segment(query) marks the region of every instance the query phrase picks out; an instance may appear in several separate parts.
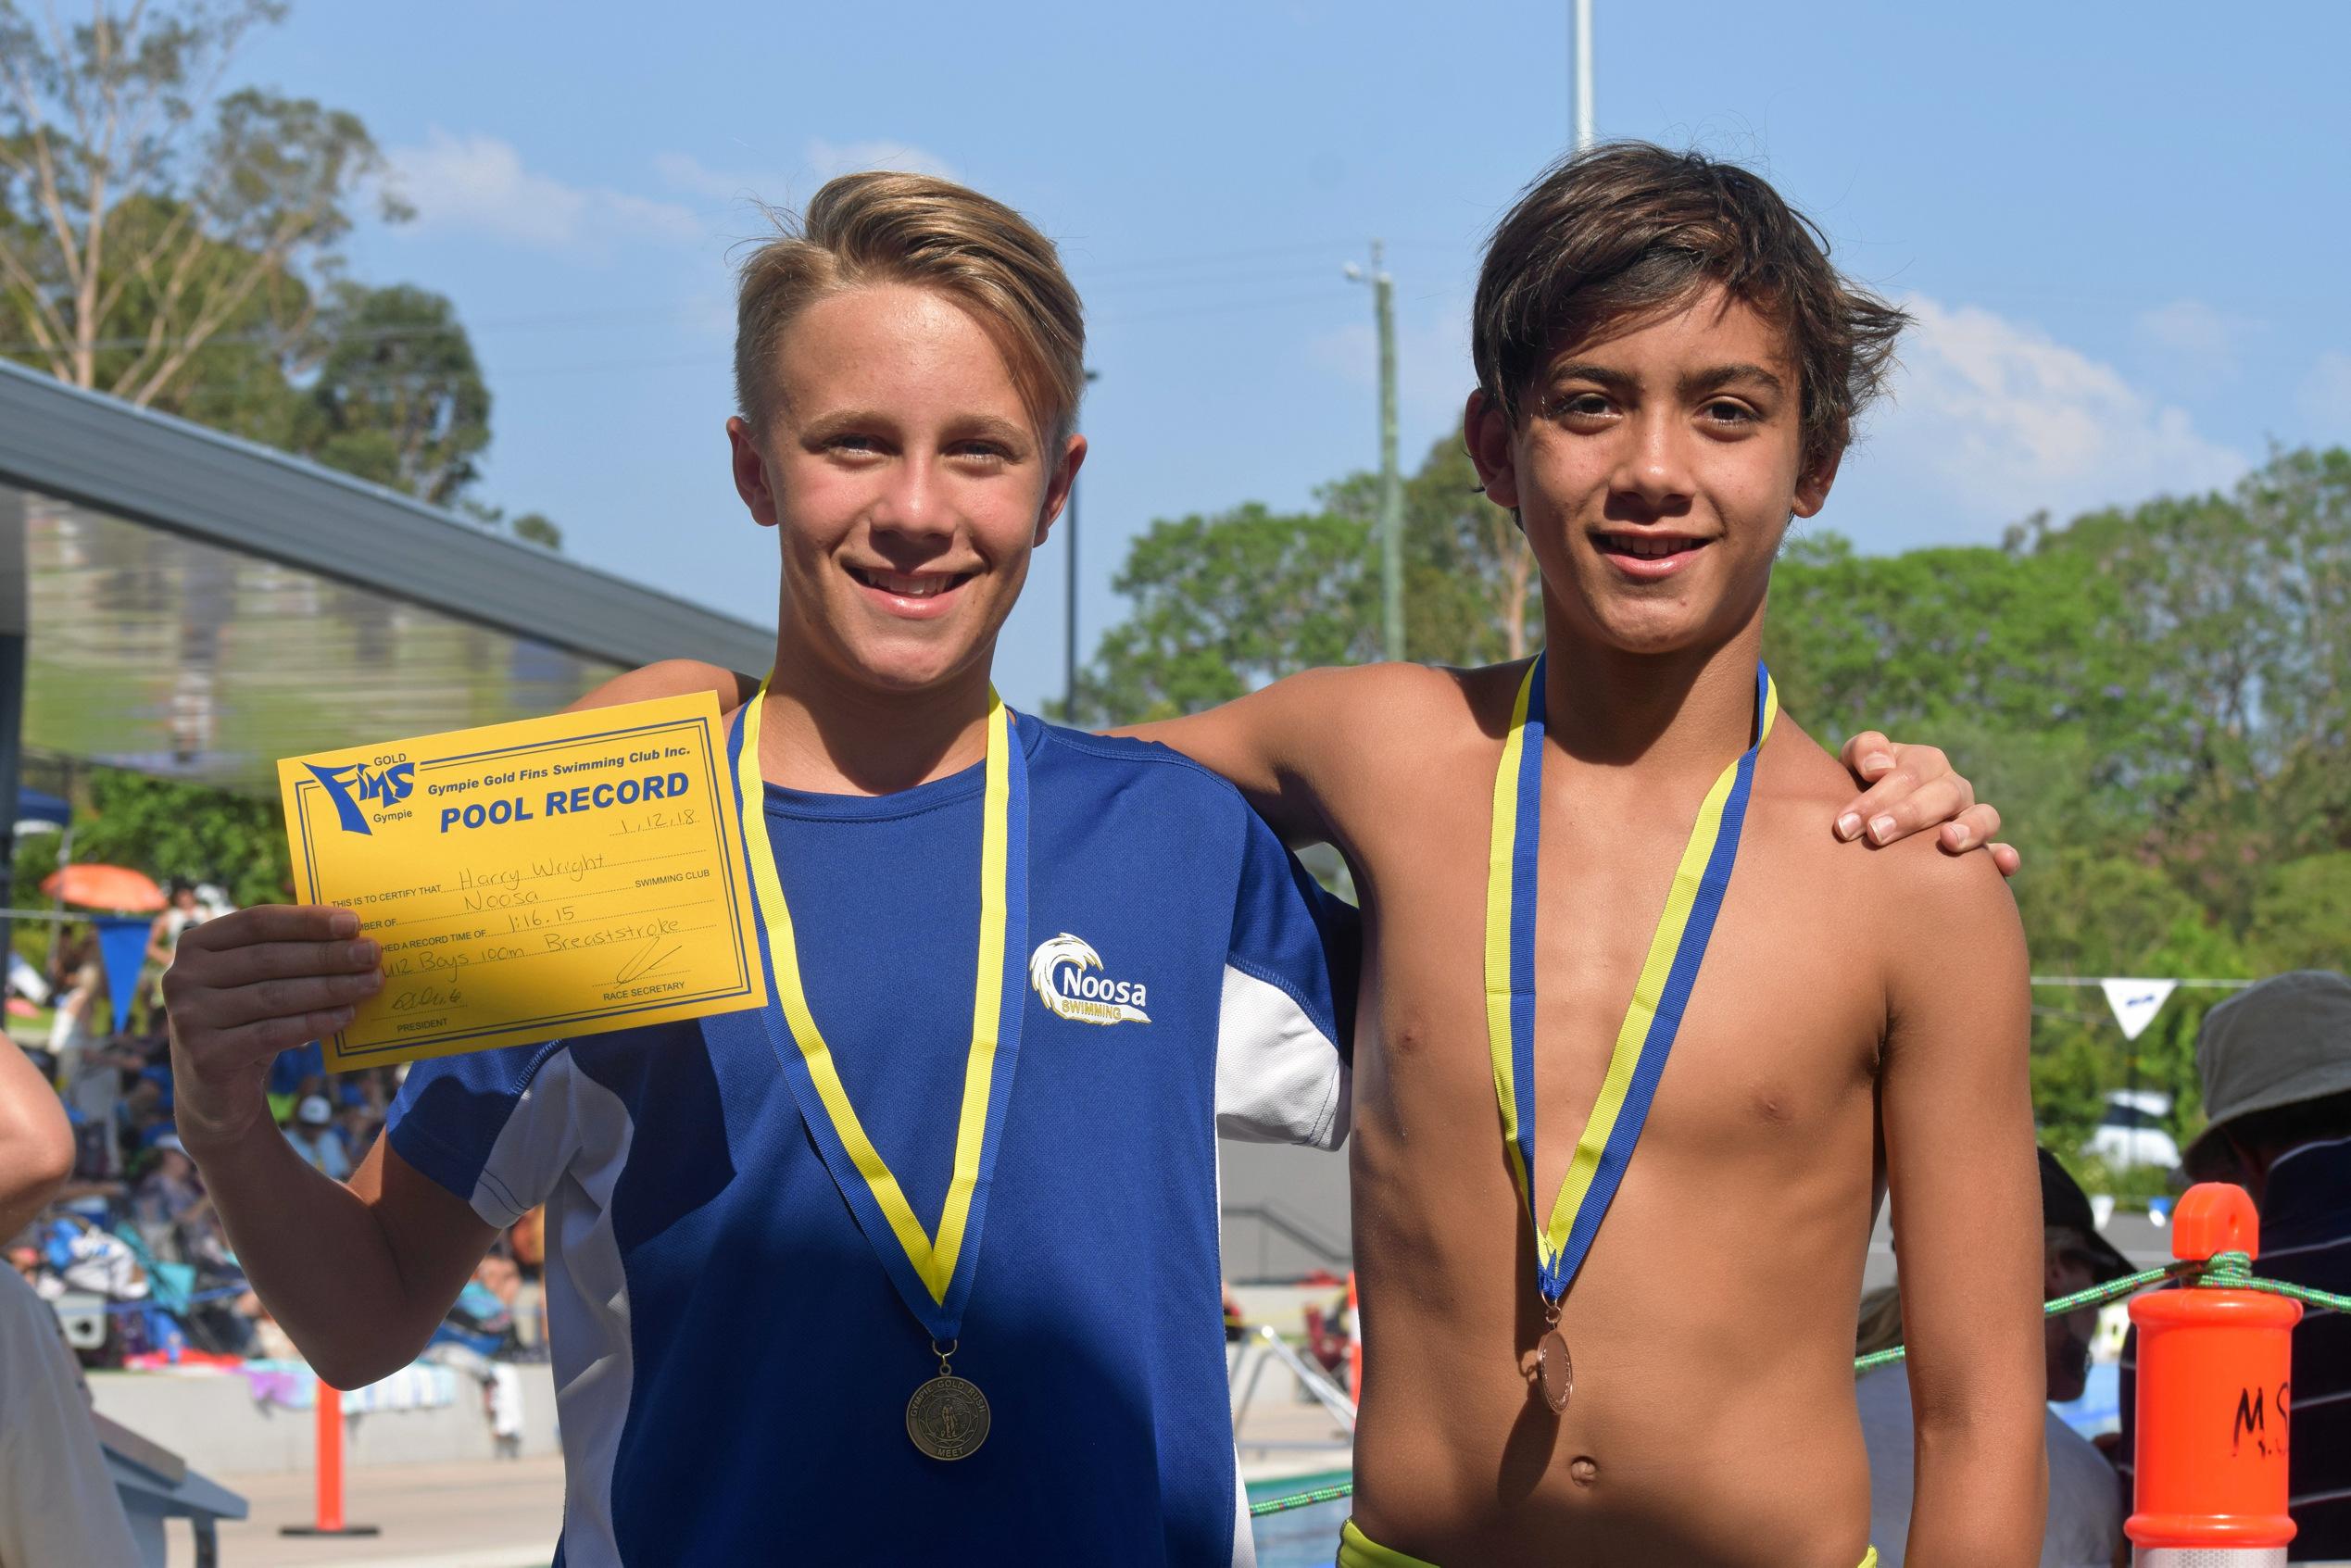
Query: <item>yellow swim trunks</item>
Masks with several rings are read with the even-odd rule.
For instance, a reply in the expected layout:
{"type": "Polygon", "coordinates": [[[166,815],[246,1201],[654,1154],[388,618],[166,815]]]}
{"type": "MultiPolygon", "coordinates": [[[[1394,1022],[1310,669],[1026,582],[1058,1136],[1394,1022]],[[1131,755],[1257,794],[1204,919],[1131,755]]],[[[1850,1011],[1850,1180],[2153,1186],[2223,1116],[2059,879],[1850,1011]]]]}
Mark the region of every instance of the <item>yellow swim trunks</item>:
{"type": "MultiPolygon", "coordinates": [[[[1425,1561],[1377,1544],[1365,1536],[1351,1519],[1344,1524],[1335,1568],[1436,1568],[1425,1561]]],[[[1867,1553],[1858,1568],[1877,1568],[1879,1559],[1873,1546],[1867,1553]]]]}

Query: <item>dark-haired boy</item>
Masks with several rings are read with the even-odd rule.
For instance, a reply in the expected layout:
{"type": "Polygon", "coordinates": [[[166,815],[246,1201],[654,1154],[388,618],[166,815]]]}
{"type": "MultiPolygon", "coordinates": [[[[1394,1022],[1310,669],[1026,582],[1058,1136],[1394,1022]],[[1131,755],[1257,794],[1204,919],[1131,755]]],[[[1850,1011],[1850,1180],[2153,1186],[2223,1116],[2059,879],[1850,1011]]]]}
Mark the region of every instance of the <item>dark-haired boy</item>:
{"type": "MultiPolygon", "coordinates": [[[[2025,1068],[2025,955],[2014,911],[1987,857],[1943,858],[1925,836],[1864,851],[1844,771],[1777,711],[1757,670],[1770,563],[1792,516],[1817,513],[1902,318],[1843,284],[1800,219],[1752,174],[1704,159],[1624,144],[1560,166],[1533,186],[1495,234],[1477,298],[1478,374],[1465,429],[1490,496],[1518,512],[1544,578],[1546,659],[1465,671],[1392,665],[1303,673],[1217,709],[1145,731],[1226,774],[1290,839],[1327,839],[1348,856],[1367,919],[1354,1085],[1354,1230],[1367,1357],[1345,1564],[1844,1567],[1866,1560],[1869,1491],[1849,1361],[1867,1232],[1890,1182],[1902,1234],[1919,1446],[1911,1560],[1992,1568],[2034,1561],[2042,1508],[2038,1212],[2025,1068]],[[1570,1188],[1582,1204],[1553,1205],[1590,1113],[1605,1101],[1570,1188]]],[[[624,678],[598,695],[611,701],[709,682],[739,696],[724,673],[673,665],[624,678]]]]}
{"type": "Polygon", "coordinates": [[[1866,1560],[1869,1491],[1849,1361],[1868,1229],[1889,1185],[1900,1234],[1918,1450],[1909,1561],[1991,1568],[2036,1561],[2043,1497],[2036,1172],[2027,1081],[2025,950],[2013,905],[1984,857],[1943,858],[1923,838],[1868,854],[1821,830],[1849,784],[1843,770],[1774,708],[1758,666],[1771,564],[1790,520],[1821,510],[1857,410],[1875,390],[1903,318],[1839,278],[1808,228],[1762,180],[1703,157],[1620,144],[1559,165],[1531,187],[1493,234],[1477,295],[1466,438],[1490,497],[1516,510],[1542,573],[1547,655],[1539,664],[1459,671],[1389,666],[1304,674],[1204,716],[1176,742],[1265,798],[1311,812],[1352,862],[1366,919],[1352,1150],[1354,1234],[1367,1359],[1345,1564],[1844,1567],[1866,1560]]]}

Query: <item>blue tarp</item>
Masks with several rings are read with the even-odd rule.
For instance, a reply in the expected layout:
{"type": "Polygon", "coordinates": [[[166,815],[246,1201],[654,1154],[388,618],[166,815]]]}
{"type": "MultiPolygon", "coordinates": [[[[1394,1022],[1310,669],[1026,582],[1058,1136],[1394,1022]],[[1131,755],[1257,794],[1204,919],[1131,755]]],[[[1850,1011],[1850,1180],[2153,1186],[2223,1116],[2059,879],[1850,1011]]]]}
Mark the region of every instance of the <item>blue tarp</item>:
{"type": "Polygon", "coordinates": [[[19,791],[17,818],[19,824],[34,822],[63,828],[70,822],[70,805],[65,799],[36,790],[22,787],[19,791]]]}

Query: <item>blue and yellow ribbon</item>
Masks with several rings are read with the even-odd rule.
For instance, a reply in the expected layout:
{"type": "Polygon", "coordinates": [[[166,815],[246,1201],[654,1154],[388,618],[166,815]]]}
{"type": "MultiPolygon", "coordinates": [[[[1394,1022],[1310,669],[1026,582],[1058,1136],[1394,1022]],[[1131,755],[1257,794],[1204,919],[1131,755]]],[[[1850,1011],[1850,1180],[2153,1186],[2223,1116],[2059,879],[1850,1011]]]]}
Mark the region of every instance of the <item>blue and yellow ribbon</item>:
{"type": "Polygon", "coordinates": [[[1487,1026],[1492,1072],[1512,1171],[1535,1228],[1540,1287],[1546,1301],[1556,1302],[1573,1282],[1608,1210],[1641,1131],[1698,975],[1737,856],[1756,759],[1779,713],[1776,687],[1765,667],[1757,666],[1754,744],[1718,775],[1700,809],[1615,1043],[1601,1090],[1565,1172],[1547,1223],[1536,1207],[1533,1179],[1536,1117],[1534,1092],[1535,951],[1546,656],[1537,657],[1518,687],[1493,790],[1484,956],[1487,1026]]]}
{"type": "Polygon", "coordinates": [[[1020,1044],[1025,970],[1005,956],[1025,950],[1027,918],[1027,778],[1011,712],[991,688],[987,714],[979,885],[981,909],[971,1032],[950,1180],[936,1236],[916,1217],[903,1187],[862,1126],[805,995],[791,915],[766,826],[760,754],[761,721],[767,686],[741,713],[735,771],[744,843],[778,999],[762,1010],[767,1032],[825,1163],[907,1304],[937,1342],[954,1340],[969,1292],[1020,1044]]]}

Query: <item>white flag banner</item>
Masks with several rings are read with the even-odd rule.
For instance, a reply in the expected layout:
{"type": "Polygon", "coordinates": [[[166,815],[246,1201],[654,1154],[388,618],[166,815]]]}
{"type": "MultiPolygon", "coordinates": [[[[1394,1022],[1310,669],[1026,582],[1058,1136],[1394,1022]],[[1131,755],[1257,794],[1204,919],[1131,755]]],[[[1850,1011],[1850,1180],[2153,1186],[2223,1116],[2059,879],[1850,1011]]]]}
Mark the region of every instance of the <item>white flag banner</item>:
{"type": "Polygon", "coordinates": [[[2099,983],[2127,1040],[2135,1040],[2150,1024],[2178,983],[2168,979],[2107,978],[2099,983]]]}

